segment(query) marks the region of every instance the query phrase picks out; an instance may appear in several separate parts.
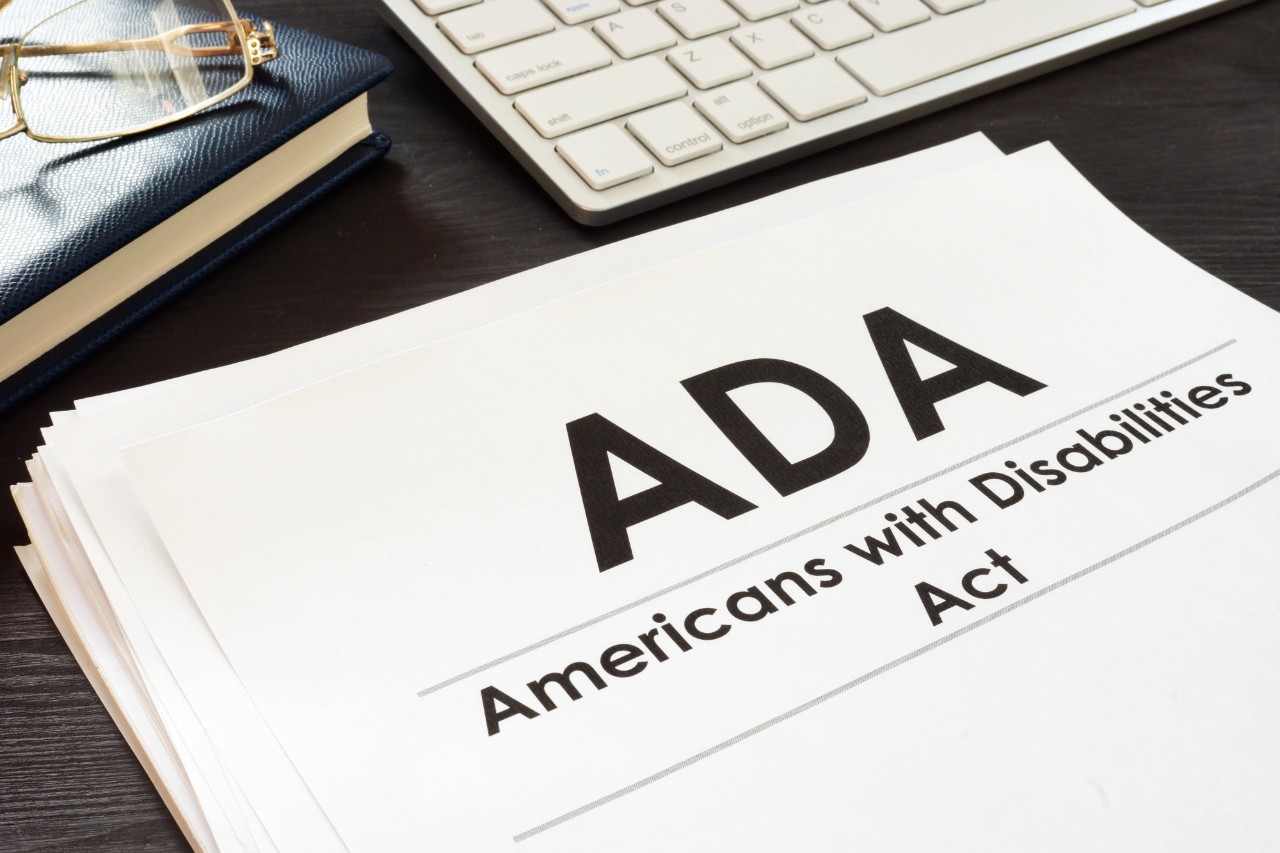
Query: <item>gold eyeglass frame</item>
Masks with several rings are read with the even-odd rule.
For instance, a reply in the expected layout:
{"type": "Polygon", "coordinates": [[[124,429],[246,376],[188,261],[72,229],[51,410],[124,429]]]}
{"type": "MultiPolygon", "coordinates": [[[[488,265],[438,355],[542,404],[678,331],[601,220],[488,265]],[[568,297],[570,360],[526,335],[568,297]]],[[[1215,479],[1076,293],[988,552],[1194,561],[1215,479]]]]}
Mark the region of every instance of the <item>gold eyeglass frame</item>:
{"type": "MultiPolygon", "coordinates": [[[[0,131],[0,140],[22,133],[40,142],[89,142],[143,133],[186,119],[227,99],[251,83],[255,67],[278,57],[279,53],[272,24],[263,21],[260,29],[249,19],[240,18],[229,0],[217,0],[228,14],[228,20],[182,26],[145,38],[58,45],[26,45],[27,38],[52,18],[91,0],[77,0],[38,22],[17,42],[0,44],[0,101],[8,100],[15,118],[14,126],[0,131]],[[90,135],[64,136],[40,134],[28,126],[21,104],[20,91],[28,76],[19,67],[21,58],[106,52],[114,51],[160,51],[179,56],[202,57],[241,55],[245,58],[245,75],[232,86],[212,97],[158,120],[115,131],[90,135]],[[181,44],[180,40],[190,35],[221,32],[226,35],[227,45],[195,47],[181,44]]],[[[9,0],[0,0],[0,12],[9,4],[9,0]]]]}

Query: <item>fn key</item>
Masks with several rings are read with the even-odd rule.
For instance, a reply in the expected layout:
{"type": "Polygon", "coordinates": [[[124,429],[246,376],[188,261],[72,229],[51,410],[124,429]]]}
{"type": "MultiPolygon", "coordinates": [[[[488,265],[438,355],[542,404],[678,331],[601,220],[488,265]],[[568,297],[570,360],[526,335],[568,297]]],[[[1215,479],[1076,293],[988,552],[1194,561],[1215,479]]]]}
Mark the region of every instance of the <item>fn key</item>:
{"type": "Polygon", "coordinates": [[[556,150],[593,189],[602,190],[650,174],[654,168],[652,162],[633,139],[616,125],[606,124],[564,138],[556,145],[556,150]]]}

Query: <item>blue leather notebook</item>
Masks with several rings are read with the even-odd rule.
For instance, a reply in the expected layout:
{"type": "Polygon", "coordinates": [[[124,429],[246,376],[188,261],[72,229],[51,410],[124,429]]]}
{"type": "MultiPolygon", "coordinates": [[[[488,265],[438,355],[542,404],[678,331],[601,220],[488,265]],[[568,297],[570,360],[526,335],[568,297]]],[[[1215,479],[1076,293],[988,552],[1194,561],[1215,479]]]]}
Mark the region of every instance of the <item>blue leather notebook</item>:
{"type": "MultiPolygon", "coordinates": [[[[363,93],[390,73],[390,64],[380,55],[295,29],[276,26],[280,58],[258,67],[250,85],[227,101],[189,120],[148,134],[93,143],[39,143],[21,135],[0,142],[0,332],[0,412],[56,376],[277,227],[281,222],[388,151],[390,139],[370,129],[363,93]],[[228,225],[200,238],[171,263],[154,249],[182,242],[191,229],[181,223],[210,221],[214,209],[228,225]],[[278,164],[306,162],[294,183],[261,189],[259,177],[287,183],[278,164]]],[[[0,30],[0,44],[22,34],[0,30]]]]}

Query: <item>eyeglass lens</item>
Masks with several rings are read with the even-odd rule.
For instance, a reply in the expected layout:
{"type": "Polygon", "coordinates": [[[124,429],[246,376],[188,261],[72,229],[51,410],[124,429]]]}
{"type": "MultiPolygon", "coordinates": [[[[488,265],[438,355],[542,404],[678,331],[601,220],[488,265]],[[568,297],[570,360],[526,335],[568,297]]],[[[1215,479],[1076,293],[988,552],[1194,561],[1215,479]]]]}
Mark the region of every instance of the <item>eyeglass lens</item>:
{"type": "Polygon", "coordinates": [[[218,100],[246,79],[250,69],[237,39],[230,34],[234,12],[224,0],[185,0],[179,5],[167,0],[82,0],[36,25],[23,40],[16,63],[26,78],[20,89],[20,103],[28,128],[36,135],[53,138],[79,138],[127,133],[177,118],[218,100]]]}

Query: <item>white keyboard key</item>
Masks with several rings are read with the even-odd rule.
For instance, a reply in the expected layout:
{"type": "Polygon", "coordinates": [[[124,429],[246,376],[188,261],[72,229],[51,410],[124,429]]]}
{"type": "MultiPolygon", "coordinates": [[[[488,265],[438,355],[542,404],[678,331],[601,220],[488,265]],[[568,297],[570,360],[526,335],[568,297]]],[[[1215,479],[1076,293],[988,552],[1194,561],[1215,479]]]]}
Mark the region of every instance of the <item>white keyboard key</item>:
{"type": "Polygon", "coordinates": [[[652,162],[636,142],[617,126],[608,124],[579,133],[561,140],[556,146],[557,151],[593,189],[602,190],[652,173],[654,169],[652,162]]]}
{"type": "Polygon", "coordinates": [[[671,24],[687,39],[695,39],[737,27],[741,21],[738,14],[721,0],[662,0],[657,7],[659,14],[671,24]]]}
{"type": "Polygon", "coordinates": [[[714,37],[684,45],[667,55],[667,59],[699,89],[707,89],[750,76],[753,72],[752,66],[742,54],[723,39],[714,37]]]}
{"type": "Polygon", "coordinates": [[[808,61],[788,66],[762,78],[759,84],[762,89],[777,101],[798,121],[809,121],[867,101],[867,94],[864,88],[827,56],[808,61]]]}
{"type": "Polygon", "coordinates": [[[939,14],[947,14],[976,5],[983,2],[983,0],[923,0],[935,12],[939,14]]]}
{"type": "Polygon", "coordinates": [[[850,0],[854,8],[865,16],[882,31],[889,32],[926,21],[930,18],[928,9],[918,0],[850,0]]]}
{"type": "Polygon", "coordinates": [[[639,139],[665,166],[674,166],[721,150],[723,146],[720,136],[696,113],[683,102],[673,102],[641,113],[630,118],[627,122],[627,129],[639,139]]]}
{"type": "Polygon", "coordinates": [[[1044,41],[1133,12],[1135,8],[1129,0],[1037,0],[1033,2],[1001,1],[982,4],[960,14],[935,19],[928,25],[872,40],[846,49],[836,56],[838,61],[877,95],[887,95],[1044,41]]]}
{"type": "Polygon", "coordinates": [[[727,0],[744,18],[753,21],[757,21],[799,8],[799,0],[727,0]]]}
{"type": "Polygon", "coordinates": [[[762,69],[772,69],[813,56],[813,45],[785,20],[771,20],[740,30],[731,37],[731,41],[762,69]]]}
{"type": "Polygon", "coordinates": [[[678,40],[675,31],[650,10],[639,9],[625,12],[597,21],[593,26],[593,31],[603,40],[622,58],[628,59],[675,46],[678,40]]]}
{"type": "Polygon", "coordinates": [[[516,108],[544,138],[553,138],[636,111],[684,96],[688,90],[682,78],[665,63],[655,57],[646,57],[630,63],[616,65],[563,81],[520,95],[514,102],[516,108]]]}
{"type": "Polygon", "coordinates": [[[465,7],[480,2],[480,0],[415,0],[416,5],[425,13],[429,15],[439,15],[445,12],[465,7]]]}
{"type": "Polygon", "coordinates": [[[555,21],[545,7],[535,0],[486,0],[480,4],[445,14],[438,21],[438,25],[462,52],[469,55],[556,29],[555,21]]]}
{"type": "Polygon", "coordinates": [[[1139,3],[1145,7],[1155,6],[1166,1],[1164,0],[1138,0],[1139,3]]]}
{"type": "Polygon", "coordinates": [[[476,60],[476,67],[502,94],[513,94],[611,64],[612,56],[603,45],[586,31],[578,29],[564,29],[485,53],[476,60]]]}
{"type": "Polygon", "coordinates": [[[789,126],[780,109],[761,92],[757,86],[748,81],[742,81],[696,98],[693,105],[734,143],[741,143],[772,133],[783,130],[789,126]]]}
{"type": "Polygon", "coordinates": [[[851,9],[845,0],[828,0],[804,10],[790,19],[792,23],[820,47],[826,50],[833,50],[871,37],[874,31],[870,24],[851,9]]]}
{"type": "Polygon", "coordinates": [[[654,2],[654,0],[626,0],[627,3],[632,6],[639,6],[646,5],[650,3],[654,2]]]}
{"type": "Polygon", "coordinates": [[[618,0],[543,0],[546,4],[557,17],[566,24],[571,25],[594,19],[617,12],[620,8],[618,0]]]}

